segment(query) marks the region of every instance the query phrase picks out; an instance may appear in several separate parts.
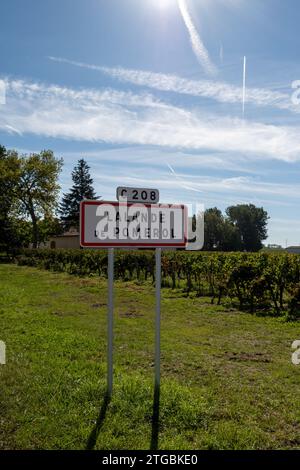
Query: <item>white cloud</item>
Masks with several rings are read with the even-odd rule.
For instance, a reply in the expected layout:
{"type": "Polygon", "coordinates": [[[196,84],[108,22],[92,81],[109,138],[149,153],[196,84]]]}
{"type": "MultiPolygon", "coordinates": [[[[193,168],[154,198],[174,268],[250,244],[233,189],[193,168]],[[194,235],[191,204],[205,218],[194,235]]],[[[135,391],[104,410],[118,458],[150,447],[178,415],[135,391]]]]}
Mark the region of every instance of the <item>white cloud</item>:
{"type": "Polygon", "coordinates": [[[0,128],[5,131],[8,126],[23,134],[28,133],[44,136],[82,141],[135,145],[151,145],[185,151],[189,150],[227,153],[231,154],[236,153],[246,156],[259,156],[288,161],[300,161],[300,138],[299,129],[295,127],[287,127],[248,122],[230,117],[221,118],[217,116],[204,114],[195,110],[191,111],[164,103],[148,94],[134,94],[107,89],[98,91],[90,89],[75,90],[54,85],[48,86],[32,82],[7,80],[7,105],[0,108],[0,128]]]}
{"type": "Polygon", "coordinates": [[[0,80],[0,105],[4,105],[6,102],[6,85],[4,81],[2,80],[0,80]]]}
{"type": "Polygon", "coordinates": [[[177,0],[180,12],[182,16],[184,22],[189,33],[192,48],[199,62],[203,67],[206,73],[213,75],[217,74],[217,70],[215,66],[212,62],[201,38],[193,22],[190,14],[185,0],[177,0]]]}
{"type": "Polygon", "coordinates": [[[168,202],[166,196],[170,194],[170,199],[176,197],[187,202],[199,201],[208,206],[211,200],[213,205],[217,203],[224,205],[253,202],[257,205],[275,206],[295,206],[299,204],[300,195],[297,185],[280,183],[271,183],[257,178],[240,176],[236,177],[206,176],[202,175],[201,171],[190,174],[177,172],[177,168],[148,168],[146,172],[143,165],[137,165],[134,169],[125,163],[114,166],[113,174],[109,163],[99,162],[92,165],[95,182],[106,191],[105,196],[110,195],[111,189],[120,185],[154,187],[158,187],[162,192],[162,202],[168,202]]]}
{"type": "MultiPolygon", "coordinates": [[[[139,86],[151,88],[160,91],[173,92],[196,97],[209,98],[221,103],[228,103],[230,104],[241,103],[243,96],[243,88],[229,84],[225,82],[213,80],[191,80],[179,77],[177,75],[157,73],[141,70],[127,69],[120,67],[112,68],[79,62],[57,57],[49,57],[50,60],[96,71],[106,74],[113,78],[139,86]]],[[[299,106],[295,106],[291,100],[291,95],[262,88],[252,88],[248,87],[245,102],[258,106],[266,106],[294,112],[299,112],[299,106]]]]}

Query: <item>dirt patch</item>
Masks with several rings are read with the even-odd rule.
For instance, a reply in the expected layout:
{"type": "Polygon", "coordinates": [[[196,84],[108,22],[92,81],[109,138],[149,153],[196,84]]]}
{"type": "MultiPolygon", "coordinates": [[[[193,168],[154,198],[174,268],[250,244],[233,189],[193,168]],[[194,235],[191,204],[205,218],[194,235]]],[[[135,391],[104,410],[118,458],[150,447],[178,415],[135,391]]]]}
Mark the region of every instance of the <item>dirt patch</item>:
{"type": "Polygon", "coordinates": [[[55,312],[51,312],[51,315],[53,315],[57,316],[62,317],[66,315],[64,312],[56,311],[55,312]]]}
{"type": "Polygon", "coordinates": [[[145,316],[134,309],[129,309],[125,312],[119,312],[119,317],[134,318],[142,317],[145,316]]]}
{"type": "Polygon", "coordinates": [[[105,307],[108,305],[105,303],[94,303],[96,304],[92,304],[92,308],[96,308],[105,307]]]}
{"type": "Polygon", "coordinates": [[[270,358],[266,355],[262,353],[247,353],[243,352],[239,353],[232,352],[234,353],[226,352],[225,351],[225,356],[227,357],[229,361],[242,362],[255,362],[266,363],[270,363],[272,362],[270,358]]]}
{"type": "Polygon", "coordinates": [[[300,439],[294,439],[288,440],[288,439],[283,441],[283,447],[286,447],[299,449],[300,447],[300,439]]]}
{"type": "Polygon", "coordinates": [[[56,298],[61,296],[61,293],[55,292],[50,292],[49,295],[51,297],[56,298]]]}
{"type": "Polygon", "coordinates": [[[72,317],[77,316],[84,315],[84,313],[79,311],[73,310],[75,311],[54,311],[49,314],[59,317],[72,317]]]}
{"type": "Polygon", "coordinates": [[[140,292],[145,290],[144,287],[139,286],[135,285],[130,285],[128,286],[127,284],[126,288],[127,290],[132,291],[140,292]]]}

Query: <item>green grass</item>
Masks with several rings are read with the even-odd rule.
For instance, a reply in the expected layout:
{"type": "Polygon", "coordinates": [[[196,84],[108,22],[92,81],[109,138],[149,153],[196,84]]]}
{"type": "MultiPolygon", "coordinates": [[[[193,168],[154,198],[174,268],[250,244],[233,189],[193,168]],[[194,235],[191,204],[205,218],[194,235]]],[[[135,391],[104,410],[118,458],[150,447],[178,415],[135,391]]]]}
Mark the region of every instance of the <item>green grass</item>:
{"type": "Polygon", "coordinates": [[[0,449],[155,449],[300,449],[300,408],[299,404],[300,368],[291,364],[291,343],[300,337],[300,323],[285,323],[282,319],[258,317],[209,304],[209,300],[204,298],[186,298],[178,291],[162,290],[162,367],[159,426],[152,420],[153,410],[154,291],[152,284],[115,282],[115,360],[114,393],[110,403],[105,402],[106,356],[106,311],[107,281],[96,278],[82,278],[11,265],[0,265],[0,339],[7,343],[7,365],[0,365],[0,449]]]}

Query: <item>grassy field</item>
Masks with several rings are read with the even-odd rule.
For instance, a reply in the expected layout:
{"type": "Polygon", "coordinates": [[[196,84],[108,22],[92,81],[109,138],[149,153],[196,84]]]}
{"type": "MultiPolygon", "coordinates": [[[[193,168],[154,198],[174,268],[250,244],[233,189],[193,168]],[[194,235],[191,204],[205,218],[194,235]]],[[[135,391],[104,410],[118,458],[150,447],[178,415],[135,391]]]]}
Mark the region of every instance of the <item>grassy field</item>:
{"type": "Polygon", "coordinates": [[[178,291],[162,290],[162,381],[158,424],[153,417],[154,288],[149,284],[115,282],[115,377],[113,398],[109,404],[105,399],[106,355],[106,310],[107,282],[97,278],[82,278],[11,265],[0,265],[0,338],[7,344],[7,365],[0,365],[0,449],[272,449],[300,449],[300,368],[291,364],[291,343],[300,337],[300,323],[286,323],[281,319],[253,316],[222,307],[211,306],[207,298],[186,298],[178,291]]]}

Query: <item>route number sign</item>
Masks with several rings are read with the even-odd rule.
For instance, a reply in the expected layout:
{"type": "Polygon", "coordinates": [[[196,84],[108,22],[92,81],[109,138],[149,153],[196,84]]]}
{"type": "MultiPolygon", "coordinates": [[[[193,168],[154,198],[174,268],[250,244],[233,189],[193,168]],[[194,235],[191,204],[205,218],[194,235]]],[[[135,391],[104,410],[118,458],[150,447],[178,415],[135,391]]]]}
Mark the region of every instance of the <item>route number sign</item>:
{"type": "Polygon", "coordinates": [[[117,187],[117,197],[118,201],[122,201],[125,197],[128,202],[139,203],[157,204],[159,201],[159,191],[156,189],[139,188],[121,187],[117,187]]]}

